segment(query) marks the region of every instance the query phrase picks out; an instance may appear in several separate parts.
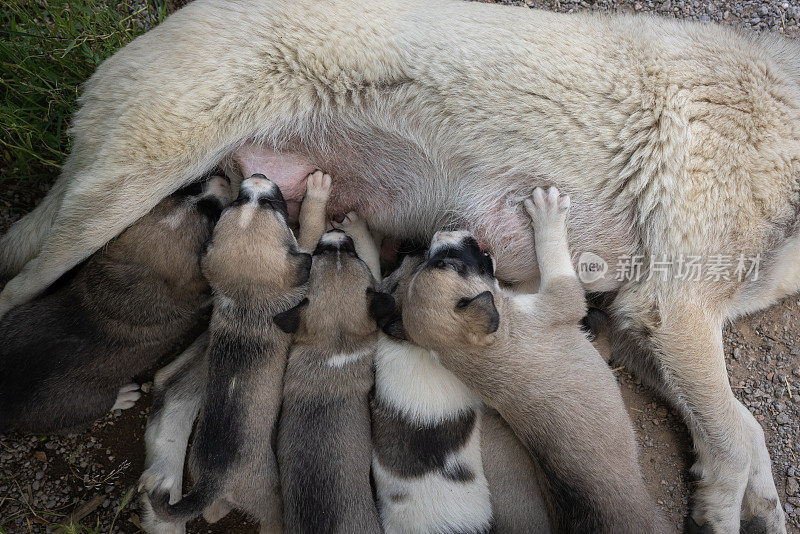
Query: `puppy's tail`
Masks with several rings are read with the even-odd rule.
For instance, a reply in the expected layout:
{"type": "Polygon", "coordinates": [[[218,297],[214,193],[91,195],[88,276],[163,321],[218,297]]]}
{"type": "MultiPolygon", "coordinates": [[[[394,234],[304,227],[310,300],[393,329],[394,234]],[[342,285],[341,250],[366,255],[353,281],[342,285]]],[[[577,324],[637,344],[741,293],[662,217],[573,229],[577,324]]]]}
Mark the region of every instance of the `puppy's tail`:
{"type": "Polygon", "coordinates": [[[594,341],[598,337],[608,334],[610,318],[606,313],[599,309],[594,307],[589,307],[587,311],[587,315],[580,321],[580,327],[590,341],[594,341]]]}
{"type": "Polygon", "coordinates": [[[157,517],[163,521],[175,523],[188,521],[198,516],[217,499],[217,485],[208,477],[201,476],[190,492],[179,501],[173,504],[169,504],[170,496],[168,491],[156,491],[150,494],[151,505],[157,517]]]}

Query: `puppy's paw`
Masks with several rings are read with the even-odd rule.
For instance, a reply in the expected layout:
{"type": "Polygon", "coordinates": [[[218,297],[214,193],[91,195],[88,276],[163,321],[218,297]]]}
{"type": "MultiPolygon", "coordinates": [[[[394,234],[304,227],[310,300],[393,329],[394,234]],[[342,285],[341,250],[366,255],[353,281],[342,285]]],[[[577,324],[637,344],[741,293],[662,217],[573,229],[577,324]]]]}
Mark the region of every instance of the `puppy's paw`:
{"type": "Polygon", "coordinates": [[[306,187],[306,194],[305,199],[308,199],[323,203],[327,202],[330,193],[332,182],[331,176],[318,170],[308,176],[306,187]]]}
{"type": "Polygon", "coordinates": [[[343,231],[352,237],[355,235],[358,236],[362,236],[369,235],[369,229],[365,220],[359,217],[356,213],[351,211],[345,215],[341,223],[335,221],[331,224],[336,228],[343,231]]]}
{"type": "Polygon", "coordinates": [[[552,227],[561,227],[565,226],[566,217],[569,210],[571,201],[569,196],[560,194],[557,188],[551,187],[546,191],[542,188],[537,187],[533,192],[530,198],[524,200],[524,206],[533,223],[535,228],[552,227]]]}
{"type": "Polygon", "coordinates": [[[141,396],[141,392],[139,389],[139,384],[131,383],[122,386],[119,391],[116,400],[111,409],[111,411],[118,410],[124,410],[132,407],[141,396]]]}
{"type": "Polygon", "coordinates": [[[153,465],[144,471],[139,479],[138,492],[151,494],[156,493],[170,493],[175,483],[175,479],[157,466],[153,465]]]}

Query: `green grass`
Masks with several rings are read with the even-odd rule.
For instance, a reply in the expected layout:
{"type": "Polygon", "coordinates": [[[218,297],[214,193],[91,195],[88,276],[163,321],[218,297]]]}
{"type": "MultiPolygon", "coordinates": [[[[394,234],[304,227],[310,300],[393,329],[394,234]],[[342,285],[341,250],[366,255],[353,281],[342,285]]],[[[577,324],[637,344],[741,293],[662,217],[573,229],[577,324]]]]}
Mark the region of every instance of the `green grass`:
{"type": "Polygon", "coordinates": [[[56,177],[69,149],[69,140],[66,134],[70,118],[75,108],[80,86],[104,59],[166,16],[168,1],[160,0],[0,0],[0,107],[0,192],[14,184],[17,189],[50,182],[56,177]]]}

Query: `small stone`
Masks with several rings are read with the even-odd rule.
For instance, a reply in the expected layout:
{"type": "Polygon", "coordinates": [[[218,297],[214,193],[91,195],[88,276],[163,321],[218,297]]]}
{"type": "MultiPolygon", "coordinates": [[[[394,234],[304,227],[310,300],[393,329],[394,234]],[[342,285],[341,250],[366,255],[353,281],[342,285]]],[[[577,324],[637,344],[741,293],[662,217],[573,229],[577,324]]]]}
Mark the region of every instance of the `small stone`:
{"type": "Polygon", "coordinates": [[[800,485],[797,479],[793,477],[789,477],[787,480],[786,489],[786,493],[791,496],[796,495],[800,495],[800,485]]]}

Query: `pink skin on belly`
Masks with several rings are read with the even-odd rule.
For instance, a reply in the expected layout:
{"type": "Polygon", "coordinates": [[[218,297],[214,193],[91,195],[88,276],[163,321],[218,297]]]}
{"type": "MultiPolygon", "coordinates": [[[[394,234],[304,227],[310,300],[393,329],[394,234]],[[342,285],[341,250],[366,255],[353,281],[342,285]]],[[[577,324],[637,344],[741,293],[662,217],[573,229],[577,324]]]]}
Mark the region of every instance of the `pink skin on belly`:
{"type": "Polygon", "coordinates": [[[318,169],[315,165],[300,155],[288,153],[277,153],[273,151],[252,143],[248,143],[233,152],[232,157],[237,164],[243,177],[247,178],[254,174],[262,174],[278,185],[287,203],[287,207],[291,224],[296,224],[298,217],[300,205],[305,193],[307,176],[318,169]]]}
{"type": "MultiPolygon", "coordinates": [[[[521,200],[500,198],[496,204],[476,217],[470,226],[477,237],[499,259],[497,276],[510,280],[525,279],[536,275],[535,258],[527,251],[532,251],[533,245],[529,224],[520,207],[521,200]]],[[[264,175],[278,185],[286,201],[291,226],[296,227],[301,203],[305,193],[307,176],[319,167],[301,155],[290,153],[279,153],[257,144],[248,143],[231,154],[244,178],[257,173],[264,175]]],[[[392,262],[396,257],[399,241],[391,238],[400,236],[388,236],[381,245],[381,260],[392,262]]],[[[342,186],[333,175],[333,190],[330,205],[344,207],[341,202],[333,202],[337,192],[342,186]]],[[[373,204],[359,210],[360,214],[370,219],[377,207],[373,204]]],[[[373,215],[382,219],[391,208],[389,203],[373,215]]],[[[345,213],[333,213],[335,219],[340,219],[345,213]]],[[[345,194],[349,202],[354,200],[352,195],[345,194]]],[[[403,229],[394,229],[399,232],[403,229]]]]}

